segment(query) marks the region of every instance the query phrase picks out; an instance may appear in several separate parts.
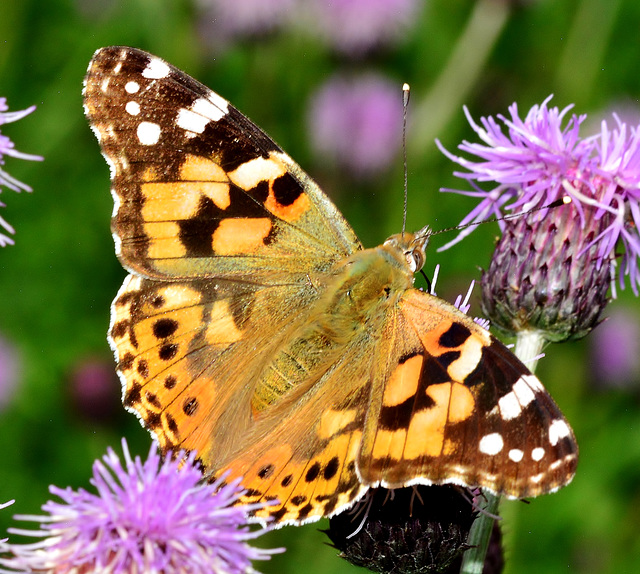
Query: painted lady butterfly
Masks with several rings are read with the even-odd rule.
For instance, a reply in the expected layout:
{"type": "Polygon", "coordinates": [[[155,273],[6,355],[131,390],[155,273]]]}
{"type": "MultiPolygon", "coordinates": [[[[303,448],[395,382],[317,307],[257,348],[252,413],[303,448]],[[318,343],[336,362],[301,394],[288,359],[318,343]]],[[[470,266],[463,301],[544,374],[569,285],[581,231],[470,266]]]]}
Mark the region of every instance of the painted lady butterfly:
{"type": "Polygon", "coordinates": [[[118,258],[130,273],[113,303],[110,336],[123,386],[123,402],[157,438],[164,450],[195,450],[210,476],[242,477],[247,490],[242,502],[279,501],[255,513],[259,521],[271,517],[279,524],[309,522],[344,510],[375,485],[393,488],[416,484],[479,486],[509,497],[526,497],[553,491],[571,481],[577,462],[577,447],[571,428],[540,382],[496,339],[453,306],[413,287],[413,274],[423,266],[429,229],[393,236],[376,248],[364,249],[346,221],[317,185],[260,129],[217,94],[159,58],[133,48],[111,47],[98,50],[89,65],[84,92],[86,113],[111,170],[114,211],[112,225],[118,258]]]}

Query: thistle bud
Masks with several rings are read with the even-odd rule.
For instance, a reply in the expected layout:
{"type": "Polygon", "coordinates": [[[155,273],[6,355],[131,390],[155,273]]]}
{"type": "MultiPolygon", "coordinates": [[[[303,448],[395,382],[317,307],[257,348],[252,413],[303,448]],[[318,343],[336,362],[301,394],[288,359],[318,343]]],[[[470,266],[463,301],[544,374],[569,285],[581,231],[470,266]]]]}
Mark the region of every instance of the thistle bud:
{"type": "Polygon", "coordinates": [[[527,330],[539,330],[547,340],[556,342],[584,336],[600,322],[602,313],[608,301],[607,293],[611,283],[611,265],[598,256],[598,248],[594,240],[607,228],[610,217],[595,217],[596,209],[590,208],[584,209],[584,223],[573,204],[547,210],[544,215],[533,213],[508,221],[497,243],[489,268],[482,276],[482,312],[491,319],[492,324],[512,334],[527,330]]]}

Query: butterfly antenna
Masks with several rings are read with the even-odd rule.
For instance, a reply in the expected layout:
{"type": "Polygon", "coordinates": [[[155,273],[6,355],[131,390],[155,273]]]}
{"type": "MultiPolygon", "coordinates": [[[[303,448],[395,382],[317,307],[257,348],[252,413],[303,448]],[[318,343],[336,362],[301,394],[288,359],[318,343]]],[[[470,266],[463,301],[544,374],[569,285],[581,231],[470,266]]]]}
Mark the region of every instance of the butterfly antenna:
{"type": "Polygon", "coordinates": [[[404,180],[404,203],[403,214],[402,235],[404,235],[406,228],[408,197],[408,178],[407,155],[406,133],[407,119],[407,112],[410,95],[410,86],[405,82],[402,89],[403,91],[403,121],[402,140],[403,158],[404,180]]]}
{"type": "Polygon", "coordinates": [[[548,204],[534,208],[524,212],[508,214],[502,217],[489,219],[481,221],[473,221],[463,225],[446,228],[431,232],[431,235],[436,235],[451,231],[458,231],[466,229],[466,228],[483,224],[511,220],[545,209],[549,209],[559,207],[571,203],[571,197],[567,196],[563,196],[563,197],[548,204]]]}

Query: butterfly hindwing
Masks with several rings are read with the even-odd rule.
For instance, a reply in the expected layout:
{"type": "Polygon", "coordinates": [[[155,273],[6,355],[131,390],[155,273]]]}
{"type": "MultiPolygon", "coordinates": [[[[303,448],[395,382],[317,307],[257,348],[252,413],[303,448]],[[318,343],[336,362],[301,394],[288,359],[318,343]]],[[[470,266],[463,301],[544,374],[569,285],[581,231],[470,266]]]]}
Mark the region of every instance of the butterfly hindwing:
{"type": "Polygon", "coordinates": [[[118,373],[123,381],[123,403],[130,410],[134,411],[157,438],[165,450],[195,450],[209,467],[233,447],[225,444],[229,437],[240,437],[252,421],[252,399],[263,367],[304,320],[306,308],[312,305],[315,295],[313,288],[302,290],[295,286],[262,286],[233,282],[203,280],[160,282],[130,274],[114,301],[109,338],[116,355],[118,373]],[[264,329],[267,322],[273,329],[264,329]]]}
{"type": "Polygon", "coordinates": [[[264,509],[256,511],[256,517],[263,521],[275,521],[280,524],[309,522],[339,512],[350,506],[364,494],[368,488],[358,474],[357,465],[370,391],[371,358],[365,356],[366,347],[352,343],[328,368],[319,366],[318,371],[326,373],[315,384],[294,390],[288,397],[258,418],[255,427],[246,435],[239,451],[232,453],[228,460],[218,460],[214,467],[216,475],[226,475],[232,478],[241,477],[247,492],[243,497],[244,502],[271,502],[264,509]]]}
{"type": "Polygon", "coordinates": [[[219,472],[231,472],[231,477],[241,477],[248,491],[245,502],[269,501],[273,503],[257,513],[258,518],[294,524],[330,515],[350,506],[372,486],[394,488],[415,484],[455,484],[482,487],[512,498],[532,496],[558,489],[574,474],[577,461],[575,438],[565,419],[538,379],[493,336],[451,305],[435,297],[413,289],[406,292],[397,308],[389,308],[376,347],[362,343],[371,340],[370,332],[350,341],[343,353],[316,384],[289,397],[289,406],[284,404],[267,414],[266,434],[259,425],[253,432],[259,440],[246,440],[240,453],[233,454],[231,463],[222,464],[219,472]]]}

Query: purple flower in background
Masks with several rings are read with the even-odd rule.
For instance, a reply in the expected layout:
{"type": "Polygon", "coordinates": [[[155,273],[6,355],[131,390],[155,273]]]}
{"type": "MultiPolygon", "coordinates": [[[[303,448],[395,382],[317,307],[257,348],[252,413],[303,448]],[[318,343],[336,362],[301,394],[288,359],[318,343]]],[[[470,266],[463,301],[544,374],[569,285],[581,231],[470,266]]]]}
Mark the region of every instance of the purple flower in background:
{"type": "MultiPolygon", "coordinates": [[[[509,108],[510,117],[482,118],[479,125],[465,112],[472,127],[484,143],[463,142],[458,148],[473,156],[473,160],[454,155],[438,144],[442,152],[465,169],[454,174],[469,182],[475,191],[446,190],[480,198],[480,203],[462,220],[461,225],[484,220],[510,210],[516,213],[542,207],[567,196],[571,198],[571,204],[551,210],[546,209],[500,223],[503,232],[488,271],[483,277],[483,309],[494,323],[509,331],[542,330],[550,341],[583,336],[596,325],[605,306],[618,246],[624,249],[619,270],[620,285],[628,275],[632,288],[638,295],[640,244],[638,229],[640,217],[640,130],[623,124],[616,116],[613,130],[603,120],[599,134],[583,139],[578,132],[586,116],[568,115],[571,108],[548,108],[549,97],[540,105],[534,106],[523,120],[519,116],[516,103],[509,108]],[[488,182],[490,190],[486,191],[479,186],[488,182]]],[[[474,227],[467,227],[446,248],[471,233],[474,227]]]]}
{"type": "MultiPolygon", "coordinates": [[[[6,136],[0,133],[0,166],[5,164],[4,156],[27,160],[43,160],[41,156],[32,155],[23,153],[16,150],[13,142],[6,136]]],[[[8,107],[6,103],[6,98],[0,98],[0,126],[9,123],[17,121],[21,119],[35,110],[35,106],[16,112],[8,112],[8,107]]],[[[2,185],[16,192],[25,191],[32,191],[30,187],[11,176],[0,167],[0,192],[2,185]]],[[[15,230],[4,218],[0,217],[0,227],[4,228],[9,234],[14,234],[15,230]]],[[[5,246],[14,243],[13,239],[0,232],[0,246],[5,246]]],[[[0,202],[0,207],[4,207],[4,204],[0,202]]]]}
{"type": "Polygon", "coordinates": [[[374,176],[388,167],[392,163],[401,144],[402,117],[402,93],[400,85],[383,76],[371,73],[355,77],[336,76],[327,81],[318,91],[312,99],[308,116],[309,128],[312,147],[317,154],[334,162],[351,171],[353,175],[364,178],[374,176]]]}
{"type": "Polygon", "coordinates": [[[395,41],[402,37],[416,21],[422,3],[417,0],[334,0],[330,2],[317,2],[304,5],[307,13],[301,17],[303,22],[313,22],[313,26],[332,47],[347,55],[358,56],[378,46],[395,41]]]}
{"type": "Polygon", "coordinates": [[[603,389],[608,388],[624,388],[631,387],[638,389],[638,377],[640,373],[640,319],[633,309],[622,310],[618,307],[601,325],[594,333],[590,343],[591,377],[596,387],[603,389]]]}
{"type": "Polygon", "coordinates": [[[199,0],[198,3],[203,12],[200,18],[203,31],[205,35],[216,34],[221,34],[226,37],[242,35],[253,35],[267,32],[290,21],[292,13],[297,4],[298,0],[235,0],[231,3],[227,0],[199,0]]]}
{"type": "Polygon", "coordinates": [[[212,484],[204,483],[191,454],[182,465],[179,459],[161,458],[154,443],[145,462],[131,458],[126,443],[123,439],[125,466],[110,448],[102,460],[94,462],[92,483],[98,494],[50,486],[51,493],[61,498],[62,502],[49,501],[42,508],[48,515],[16,517],[39,523],[40,529],[35,531],[10,529],[9,533],[45,538],[30,545],[5,544],[3,550],[11,555],[0,558],[0,566],[31,571],[128,573],[137,572],[189,572],[193,574],[217,572],[240,574],[251,570],[251,560],[266,559],[275,551],[254,548],[246,543],[265,531],[248,532],[247,513],[257,506],[232,506],[243,490],[236,481],[226,485],[220,481],[212,484]]]}
{"type": "Polygon", "coordinates": [[[112,361],[99,358],[85,358],[74,367],[70,379],[72,399],[75,405],[75,412],[85,419],[92,422],[109,420],[117,413],[121,412],[121,404],[118,379],[113,368],[112,361]]]}
{"type": "Polygon", "coordinates": [[[0,335],[0,412],[11,402],[17,387],[21,364],[20,358],[17,349],[7,339],[0,335]]]}

